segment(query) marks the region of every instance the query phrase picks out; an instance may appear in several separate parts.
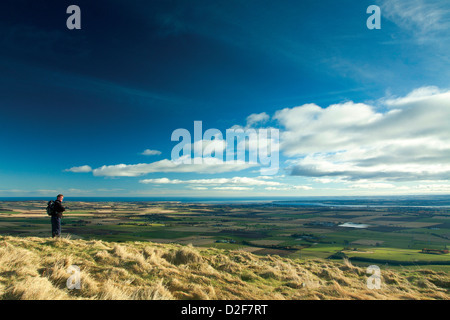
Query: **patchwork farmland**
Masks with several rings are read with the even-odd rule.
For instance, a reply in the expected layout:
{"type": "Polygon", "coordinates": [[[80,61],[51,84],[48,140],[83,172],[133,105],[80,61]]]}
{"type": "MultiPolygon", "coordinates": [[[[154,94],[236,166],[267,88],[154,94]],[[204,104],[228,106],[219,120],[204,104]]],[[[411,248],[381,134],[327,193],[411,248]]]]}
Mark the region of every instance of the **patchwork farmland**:
{"type": "MultiPolygon", "coordinates": [[[[213,248],[248,251],[258,255],[278,255],[282,257],[306,259],[349,259],[352,263],[361,265],[376,264],[395,268],[404,267],[412,268],[423,265],[440,270],[450,270],[450,253],[435,254],[423,252],[423,248],[443,250],[450,246],[450,211],[444,208],[399,208],[395,207],[371,208],[328,207],[261,204],[198,204],[174,202],[66,202],[69,209],[63,217],[63,234],[73,239],[98,240],[119,242],[144,241],[160,243],[191,244],[195,247],[213,248]]],[[[50,218],[45,214],[45,201],[2,201],[0,205],[0,235],[50,237],[50,218]]]]}

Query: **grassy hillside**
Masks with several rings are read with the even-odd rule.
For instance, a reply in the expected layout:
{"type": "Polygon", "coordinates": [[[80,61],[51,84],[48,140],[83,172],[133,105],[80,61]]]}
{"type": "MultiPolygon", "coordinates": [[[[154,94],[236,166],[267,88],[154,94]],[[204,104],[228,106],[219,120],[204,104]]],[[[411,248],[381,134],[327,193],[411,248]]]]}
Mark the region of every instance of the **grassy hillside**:
{"type": "Polygon", "coordinates": [[[450,299],[450,276],[446,273],[422,269],[397,271],[381,268],[382,282],[381,289],[368,289],[366,283],[368,275],[364,268],[353,266],[349,262],[339,263],[323,260],[295,260],[273,256],[258,256],[242,251],[230,251],[210,248],[203,249],[171,244],[158,244],[147,242],[115,243],[111,242],[62,239],[54,240],[49,238],[0,236],[0,299],[7,299],[450,299]],[[70,265],[77,265],[81,271],[81,289],[67,289],[66,281],[72,275],[67,271],[70,265]]]}

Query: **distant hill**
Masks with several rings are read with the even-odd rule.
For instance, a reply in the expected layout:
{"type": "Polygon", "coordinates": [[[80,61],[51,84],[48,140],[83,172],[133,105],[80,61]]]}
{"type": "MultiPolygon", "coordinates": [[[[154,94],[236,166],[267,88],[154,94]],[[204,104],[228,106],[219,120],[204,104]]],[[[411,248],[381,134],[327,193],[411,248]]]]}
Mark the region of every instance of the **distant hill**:
{"type": "Polygon", "coordinates": [[[450,276],[446,273],[426,269],[397,271],[381,269],[381,289],[371,289],[367,288],[367,274],[365,268],[357,267],[348,262],[340,263],[324,260],[294,260],[277,256],[257,256],[244,251],[230,251],[210,248],[204,249],[172,244],[159,244],[148,242],[115,243],[111,242],[62,239],[56,240],[45,238],[0,236],[0,299],[215,299],[403,299],[450,299],[450,276]],[[67,289],[67,279],[75,277],[67,272],[70,266],[79,266],[81,289],[67,289]]]}

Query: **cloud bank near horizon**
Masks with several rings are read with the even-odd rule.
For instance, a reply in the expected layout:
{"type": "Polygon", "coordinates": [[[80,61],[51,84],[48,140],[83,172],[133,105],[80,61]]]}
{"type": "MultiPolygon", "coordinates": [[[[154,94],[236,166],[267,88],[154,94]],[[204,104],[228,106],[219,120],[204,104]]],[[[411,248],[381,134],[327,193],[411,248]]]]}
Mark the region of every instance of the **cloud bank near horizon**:
{"type": "MultiPolygon", "coordinates": [[[[246,117],[246,128],[257,125],[269,123],[280,130],[279,152],[285,157],[283,169],[289,177],[303,177],[314,179],[319,183],[327,180],[342,183],[352,183],[350,188],[385,189],[395,188],[395,182],[410,182],[441,183],[450,178],[450,127],[447,122],[450,117],[450,91],[429,86],[419,88],[402,97],[384,97],[372,103],[357,103],[350,101],[334,104],[324,107],[310,103],[295,107],[280,109],[271,117],[264,112],[246,117]]],[[[136,177],[154,173],[184,173],[215,174],[242,171],[259,165],[255,163],[237,162],[231,164],[211,157],[212,162],[205,162],[198,164],[186,164],[165,159],[149,163],[107,165],[94,169],[87,165],[65,170],[72,172],[92,172],[95,177],[136,177]]],[[[160,178],[139,180],[145,184],[193,184],[200,190],[213,181],[217,185],[220,179],[193,179],[187,180],[160,178]]],[[[262,180],[251,180],[254,186],[264,185],[272,190],[287,190],[283,183],[273,181],[269,183],[262,180]]],[[[237,190],[250,187],[241,181],[223,178],[223,183],[215,188],[233,187],[237,190]]]]}
{"type": "Polygon", "coordinates": [[[424,87],[413,91],[405,97],[381,99],[378,106],[361,103],[348,102],[331,105],[326,108],[311,104],[280,110],[274,116],[283,128],[280,138],[281,143],[280,148],[288,157],[288,170],[291,175],[311,177],[342,177],[349,180],[374,179],[393,181],[444,180],[450,179],[450,127],[447,122],[450,117],[450,91],[439,90],[435,87],[424,87]]]}

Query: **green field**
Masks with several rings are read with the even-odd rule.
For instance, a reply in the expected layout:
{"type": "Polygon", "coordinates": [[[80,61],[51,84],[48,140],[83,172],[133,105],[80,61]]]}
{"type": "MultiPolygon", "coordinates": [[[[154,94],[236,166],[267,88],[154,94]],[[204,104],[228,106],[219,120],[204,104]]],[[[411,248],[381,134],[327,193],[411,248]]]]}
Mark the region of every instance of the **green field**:
{"type": "Polygon", "coordinates": [[[418,262],[429,261],[431,265],[434,262],[440,261],[438,262],[446,261],[450,262],[450,254],[437,255],[433,254],[425,254],[420,252],[416,250],[409,249],[387,248],[374,248],[367,252],[360,252],[344,251],[348,257],[352,258],[353,257],[368,258],[376,260],[385,261],[390,261],[409,262],[413,263],[418,262]]]}

